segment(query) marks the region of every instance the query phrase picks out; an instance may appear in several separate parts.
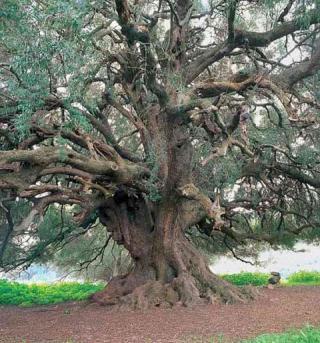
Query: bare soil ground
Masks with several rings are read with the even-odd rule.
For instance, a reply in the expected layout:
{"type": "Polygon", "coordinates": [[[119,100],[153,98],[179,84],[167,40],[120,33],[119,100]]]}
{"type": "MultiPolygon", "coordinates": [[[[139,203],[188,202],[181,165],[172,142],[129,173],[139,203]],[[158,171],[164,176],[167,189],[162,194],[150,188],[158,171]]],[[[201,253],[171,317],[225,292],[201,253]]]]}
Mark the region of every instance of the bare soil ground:
{"type": "Polygon", "coordinates": [[[120,311],[91,304],[77,303],[68,303],[52,306],[27,308],[7,307],[0,307],[0,342],[13,343],[45,342],[74,343],[103,343],[107,342],[118,343],[140,343],[207,342],[208,337],[217,337],[222,336],[230,342],[237,342],[241,339],[252,337],[267,332],[276,332],[303,326],[307,324],[320,325],[320,287],[287,287],[272,290],[262,289],[257,299],[247,304],[225,305],[217,304],[190,308],[178,307],[171,309],[156,308],[145,311],[120,311]]]}

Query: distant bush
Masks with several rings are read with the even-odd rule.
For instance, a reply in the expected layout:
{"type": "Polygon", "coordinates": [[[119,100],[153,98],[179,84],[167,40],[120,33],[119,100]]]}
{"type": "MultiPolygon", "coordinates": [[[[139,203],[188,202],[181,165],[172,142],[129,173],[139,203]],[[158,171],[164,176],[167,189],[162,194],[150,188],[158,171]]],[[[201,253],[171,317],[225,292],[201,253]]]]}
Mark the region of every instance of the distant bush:
{"type": "Polygon", "coordinates": [[[52,304],[67,301],[77,301],[87,299],[92,294],[102,289],[105,285],[100,284],[69,282],[64,282],[53,284],[31,284],[29,285],[16,282],[12,282],[5,280],[0,280],[0,304],[5,305],[18,305],[23,306],[42,305],[52,304]]]}
{"type": "Polygon", "coordinates": [[[298,330],[294,330],[283,333],[277,334],[266,334],[256,337],[255,339],[242,341],[242,343],[315,343],[320,342],[320,330],[312,327],[308,327],[298,330]]]}
{"type": "Polygon", "coordinates": [[[308,285],[320,285],[320,272],[312,271],[300,271],[290,275],[287,280],[287,284],[290,285],[303,285],[301,284],[308,285]]]}
{"type": "Polygon", "coordinates": [[[268,274],[260,273],[240,272],[242,273],[234,274],[230,274],[222,275],[223,279],[235,285],[240,286],[250,285],[257,286],[262,286],[267,284],[268,282],[268,278],[271,276],[268,274]]]}

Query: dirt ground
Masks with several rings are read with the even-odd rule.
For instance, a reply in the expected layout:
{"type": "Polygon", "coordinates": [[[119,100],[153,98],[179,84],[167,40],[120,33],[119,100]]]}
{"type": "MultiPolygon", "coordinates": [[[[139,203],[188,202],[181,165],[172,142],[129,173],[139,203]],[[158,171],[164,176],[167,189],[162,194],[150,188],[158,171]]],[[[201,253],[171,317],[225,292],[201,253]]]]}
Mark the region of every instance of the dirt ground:
{"type": "Polygon", "coordinates": [[[26,308],[8,307],[0,307],[0,342],[13,343],[45,342],[74,343],[103,343],[107,342],[118,343],[164,343],[183,342],[187,343],[206,342],[208,337],[223,337],[231,342],[238,342],[239,339],[253,337],[261,333],[282,331],[287,329],[300,327],[306,324],[320,325],[320,287],[288,287],[271,290],[262,289],[258,298],[248,304],[226,305],[217,304],[190,308],[178,307],[171,309],[156,308],[146,311],[121,311],[111,310],[97,305],[80,303],[64,304],[53,306],[26,308]]]}

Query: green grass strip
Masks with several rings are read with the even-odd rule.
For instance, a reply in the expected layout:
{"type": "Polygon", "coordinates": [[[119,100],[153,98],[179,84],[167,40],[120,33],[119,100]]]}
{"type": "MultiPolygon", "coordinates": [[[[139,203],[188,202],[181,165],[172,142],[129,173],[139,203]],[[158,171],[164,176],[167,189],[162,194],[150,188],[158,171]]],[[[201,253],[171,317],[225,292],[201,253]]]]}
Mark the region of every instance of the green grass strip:
{"type": "Polygon", "coordinates": [[[245,340],[241,343],[320,343],[320,329],[309,326],[299,330],[291,330],[283,333],[277,334],[264,334],[250,340],[245,340]]]}
{"type": "Polygon", "coordinates": [[[0,280],[0,304],[5,305],[17,305],[21,306],[42,305],[53,304],[68,301],[78,301],[86,299],[92,294],[102,289],[105,285],[101,284],[69,282],[64,282],[49,284],[26,284],[4,280],[0,280]]]}

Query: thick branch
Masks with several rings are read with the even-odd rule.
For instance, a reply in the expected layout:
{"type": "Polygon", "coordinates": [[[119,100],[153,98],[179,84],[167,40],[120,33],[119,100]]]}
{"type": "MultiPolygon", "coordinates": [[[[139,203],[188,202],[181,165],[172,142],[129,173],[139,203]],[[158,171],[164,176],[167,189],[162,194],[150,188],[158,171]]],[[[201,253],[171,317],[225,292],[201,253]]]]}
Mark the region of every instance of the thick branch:
{"type": "MultiPolygon", "coordinates": [[[[236,48],[244,45],[251,48],[263,47],[267,46],[274,41],[301,29],[301,22],[299,18],[292,21],[286,22],[282,24],[267,32],[256,32],[237,30],[235,32],[234,41],[230,42],[227,40],[204,52],[195,60],[189,64],[188,70],[186,76],[186,80],[187,84],[191,83],[196,77],[204,71],[207,67],[228,55],[236,48]]],[[[320,22],[320,18],[318,14],[317,10],[306,12],[305,16],[308,16],[310,25],[315,24],[320,22]]]]}
{"type": "Polygon", "coordinates": [[[3,164],[17,162],[26,162],[35,165],[39,165],[45,167],[45,168],[54,163],[62,163],[76,168],[88,173],[106,175],[111,177],[120,182],[129,182],[148,175],[148,170],[140,165],[127,162],[123,160],[117,163],[103,159],[95,159],[86,157],[73,151],[68,150],[63,147],[44,148],[33,150],[23,151],[25,150],[7,151],[0,151],[0,163],[3,164]]]}
{"type": "Polygon", "coordinates": [[[278,83],[283,85],[289,89],[295,84],[300,81],[306,78],[316,74],[316,73],[320,68],[320,40],[318,39],[316,43],[314,51],[310,58],[305,61],[299,63],[285,70],[279,75],[274,78],[278,83]]]}
{"type": "Polygon", "coordinates": [[[208,217],[214,220],[214,228],[219,229],[223,224],[224,226],[224,221],[221,216],[225,213],[224,209],[220,205],[220,199],[218,194],[214,202],[211,201],[209,197],[202,193],[197,187],[192,184],[188,184],[179,189],[182,196],[186,197],[186,198],[198,201],[206,213],[208,217]]]}
{"type": "Polygon", "coordinates": [[[272,166],[275,169],[279,171],[283,174],[294,180],[307,184],[315,188],[320,188],[320,178],[315,177],[304,173],[300,170],[296,168],[288,166],[288,165],[277,163],[276,165],[272,166]]]}

